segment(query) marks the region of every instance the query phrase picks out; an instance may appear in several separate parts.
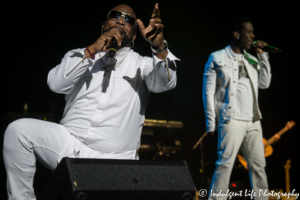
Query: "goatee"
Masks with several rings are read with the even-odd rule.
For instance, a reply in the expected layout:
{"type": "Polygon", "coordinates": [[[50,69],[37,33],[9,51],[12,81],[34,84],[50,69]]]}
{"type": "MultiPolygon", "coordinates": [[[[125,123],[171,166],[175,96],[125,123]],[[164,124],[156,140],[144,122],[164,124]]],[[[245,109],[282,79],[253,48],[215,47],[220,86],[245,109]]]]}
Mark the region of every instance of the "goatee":
{"type": "MultiPolygon", "coordinates": [[[[133,34],[131,38],[130,39],[125,31],[124,31],[123,37],[122,39],[121,46],[117,46],[116,50],[117,48],[117,50],[122,48],[125,47],[129,46],[129,44],[130,44],[132,40],[134,35],[133,34]]],[[[103,33],[108,32],[112,29],[116,27],[111,27],[106,30],[103,30],[103,33]]]]}

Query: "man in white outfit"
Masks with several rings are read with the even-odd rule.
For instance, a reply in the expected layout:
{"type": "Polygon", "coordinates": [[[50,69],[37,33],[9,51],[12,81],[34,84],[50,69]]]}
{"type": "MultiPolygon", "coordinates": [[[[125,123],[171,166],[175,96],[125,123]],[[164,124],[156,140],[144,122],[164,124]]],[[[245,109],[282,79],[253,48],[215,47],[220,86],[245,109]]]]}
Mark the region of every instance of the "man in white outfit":
{"type": "Polygon", "coordinates": [[[250,49],[254,38],[254,30],[252,24],[248,18],[242,17],[232,20],[230,31],[231,42],[225,49],[217,51],[211,54],[205,67],[203,82],[203,98],[206,120],[207,132],[213,134],[217,130],[218,138],[218,157],[209,192],[209,199],[225,199],[228,197],[220,195],[215,195],[220,192],[226,194],[228,188],[231,172],[238,152],[241,147],[243,154],[248,162],[249,175],[252,189],[256,192],[255,199],[268,199],[267,196],[259,196],[259,189],[264,190],[268,189],[267,179],[265,171],[265,165],[264,150],[262,138],[262,131],[260,122],[261,116],[258,105],[258,88],[264,89],[269,87],[271,78],[270,65],[268,59],[268,54],[260,48],[268,44],[257,40],[258,46],[256,49],[258,59],[245,51],[250,49]]]}
{"type": "Polygon", "coordinates": [[[63,117],[59,124],[33,119],[20,119],[10,124],[5,133],[3,154],[7,175],[7,188],[9,200],[31,200],[36,199],[33,189],[33,178],[35,173],[36,159],[53,171],[63,157],[126,159],[138,159],[137,152],[139,148],[141,133],[145,117],[145,110],[150,92],[161,92],[169,90],[176,86],[176,67],[175,60],[179,60],[167,49],[167,43],[163,38],[164,28],[160,16],[158,5],[156,3],[148,27],[144,27],[142,21],[137,19],[132,9],[126,5],[120,5],[112,9],[102,27],[102,34],[93,44],[85,48],[72,50],[65,55],[60,64],[51,70],[48,75],[48,84],[51,90],[55,92],[65,94],[66,104],[63,117]],[[131,49],[136,37],[137,24],[143,37],[150,43],[154,58],[140,56],[131,49]],[[111,59],[107,50],[113,47],[116,43],[116,55],[111,59]]]}

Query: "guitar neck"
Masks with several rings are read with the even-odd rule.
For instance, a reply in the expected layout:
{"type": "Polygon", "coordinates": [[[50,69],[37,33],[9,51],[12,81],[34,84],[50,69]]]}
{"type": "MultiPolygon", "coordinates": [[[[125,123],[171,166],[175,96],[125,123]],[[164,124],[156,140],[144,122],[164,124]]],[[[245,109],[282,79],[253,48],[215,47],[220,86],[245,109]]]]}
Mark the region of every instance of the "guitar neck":
{"type": "Polygon", "coordinates": [[[290,192],[290,180],[289,171],[291,167],[290,162],[291,164],[291,160],[289,158],[284,166],[286,175],[285,180],[286,178],[286,192],[290,192]]]}
{"type": "Polygon", "coordinates": [[[286,127],[285,127],[282,129],[267,141],[264,145],[264,149],[265,148],[270,145],[274,142],[276,141],[276,136],[275,135],[278,135],[280,138],[282,134],[283,135],[287,130],[290,130],[286,127]]]}
{"type": "Polygon", "coordinates": [[[286,170],[286,192],[289,192],[290,190],[290,181],[289,178],[290,180],[289,171],[287,168],[286,170]]]}

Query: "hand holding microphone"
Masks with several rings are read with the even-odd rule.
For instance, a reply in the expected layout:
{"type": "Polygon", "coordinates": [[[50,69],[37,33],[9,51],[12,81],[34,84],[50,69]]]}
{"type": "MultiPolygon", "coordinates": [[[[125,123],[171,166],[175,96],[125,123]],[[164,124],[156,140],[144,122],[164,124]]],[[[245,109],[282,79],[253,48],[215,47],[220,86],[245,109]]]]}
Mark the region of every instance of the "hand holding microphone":
{"type": "MultiPolygon", "coordinates": [[[[92,56],[90,54],[95,55],[99,52],[103,52],[108,50],[109,49],[115,49],[114,54],[116,51],[117,46],[121,46],[122,38],[122,34],[120,30],[118,28],[112,27],[111,29],[103,33],[93,44],[88,47],[90,51],[90,53],[88,52],[85,52],[85,56],[89,58],[92,56]]],[[[115,55],[113,55],[109,53],[112,57],[115,55]]]]}
{"type": "Polygon", "coordinates": [[[111,40],[111,44],[112,44],[110,49],[109,50],[109,57],[112,58],[115,56],[117,49],[116,51],[117,46],[117,42],[114,38],[111,40]]]}
{"type": "Polygon", "coordinates": [[[278,53],[282,52],[282,50],[276,47],[271,46],[266,43],[267,42],[261,41],[253,41],[251,45],[252,45],[252,47],[256,48],[256,52],[259,53],[264,53],[266,51],[278,53]]]}

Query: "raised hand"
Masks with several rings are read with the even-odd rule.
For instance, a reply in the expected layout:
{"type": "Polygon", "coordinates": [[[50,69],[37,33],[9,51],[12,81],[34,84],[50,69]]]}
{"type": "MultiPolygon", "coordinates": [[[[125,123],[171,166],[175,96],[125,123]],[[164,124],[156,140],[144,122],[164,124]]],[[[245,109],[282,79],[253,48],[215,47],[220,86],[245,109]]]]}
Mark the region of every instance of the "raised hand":
{"type": "Polygon", "coordinates": [[[257,53],[263,53],[266,52],[262,50],[262,48],[267,45],[268,45],[266,42],[259,40],[257,42],[257,47],[255,49],[257,53]]]}
{"type": "Polygon", "coordinates": [[[158,49],[163,48],[165,45],[163,40],[164,32],[164,26],[162,23],[160,11],[158,5],[158,3],[156,3],[154,7],[153,12],[151,16],[150,22],[147,28],[146,29],[143,23],[140,19],[137,19],[137,23],[139,27],[141,33],[144,38],[150,43],[153,48],[158,49]]]}

